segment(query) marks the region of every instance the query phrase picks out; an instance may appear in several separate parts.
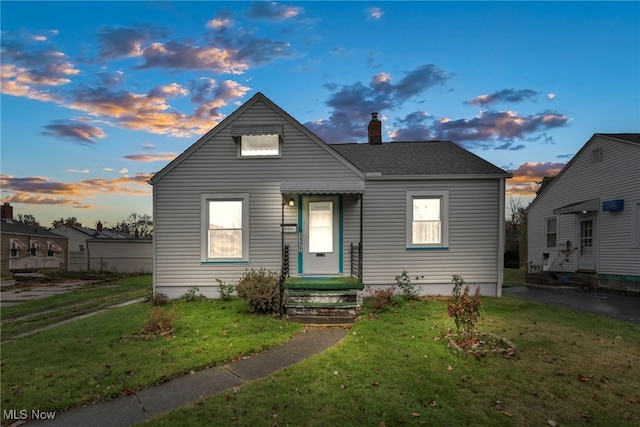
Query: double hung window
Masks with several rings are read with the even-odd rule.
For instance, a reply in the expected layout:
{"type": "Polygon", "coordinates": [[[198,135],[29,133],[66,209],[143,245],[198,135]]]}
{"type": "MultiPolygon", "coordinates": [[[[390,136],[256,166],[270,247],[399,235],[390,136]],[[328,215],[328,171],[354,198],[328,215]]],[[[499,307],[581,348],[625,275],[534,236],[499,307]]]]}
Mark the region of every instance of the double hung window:
{"type": "Polygon", "coordinates": [[[408,192],[406,202],[406,216],[407,220],[406,231],[406,244],[408,249],[446,248],[448,245],[448,191],[441,191],[439,192],[408,192]]]}
{"type": "Polygon", "coordinates": [[[203,214],[204,226],[202,250],[203,261],[244,261],[248,259],[248,195],[203,195],[203,214]]]}

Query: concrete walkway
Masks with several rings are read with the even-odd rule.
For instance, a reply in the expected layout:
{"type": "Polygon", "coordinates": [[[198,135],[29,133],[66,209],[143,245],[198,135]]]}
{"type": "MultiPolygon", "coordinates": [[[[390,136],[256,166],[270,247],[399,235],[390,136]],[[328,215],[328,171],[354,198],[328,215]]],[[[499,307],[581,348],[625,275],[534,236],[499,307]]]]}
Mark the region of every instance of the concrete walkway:
{"type": "Polygon", "coordinates": [[[326,350],[341,340],[347,334],[347,329],[335,325],[335,327],[307,327],[298,335],[284,344],[250,357],[219,367],[212,368],[174,379],[160,385],[141,390],[131,395],[56,414],[53,421],[33,421],[28,424],[38,426],[91,427],[109,427],[130,426],[144,421],[149,418],[198,401],[199,399],[241,386],[246,382],[265,377],[281,369],[299,362],[308,357],[326,350]]]}

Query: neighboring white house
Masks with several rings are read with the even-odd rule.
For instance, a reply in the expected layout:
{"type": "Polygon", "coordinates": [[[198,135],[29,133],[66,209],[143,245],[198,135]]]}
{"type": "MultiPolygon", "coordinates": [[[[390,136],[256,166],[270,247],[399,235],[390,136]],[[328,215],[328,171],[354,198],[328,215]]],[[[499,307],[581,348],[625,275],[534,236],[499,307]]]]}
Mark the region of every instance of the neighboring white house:
{"type": "Polygon", "coordinates": [[[247,269],[267,269],[280,272],[285,244],[289,246],[290,276],[357,276],[367,285],[385,287],[395,284],[395,277],[405,269],[424,294],[451,294],[451,276],[458,273],[470,284],[479,285],[484,295],[501,296],[503,269],[505,180],[510,174],[448,141],[382,143],[380,122],[375,115],[369,125],[369,143],[328,145],[262,94],[258,93],[153,177],[154,257],[154,290],[175,299],[196,285],[205,296],[218,296],[217,280],[238,281],[247,269]]]}
{"type": "Polygon", "coordinates": [[[68,256],[69,262],[68,271],[85,271],[89,270],[102,271],[112,271],[132,273],[151,272],[152,244],[150,239],[140,239],[130,234],[104,229],[102,224],[98,221],[96,229],[92,229],[80,226],[65,225],[57,227],[50,231],[67,237],[69,242],[68,249],[68,256]],[[117,242],[109,245],[107,242],[117,242]]]}
{"type": "Polygon", "coordinates": [[[598,287],[640,292],[640,134],[631,134],[594,134],[555,178],[528,207],[528,253],[530,268],[562,273],[590,273],[596,277],[598,287]]]}

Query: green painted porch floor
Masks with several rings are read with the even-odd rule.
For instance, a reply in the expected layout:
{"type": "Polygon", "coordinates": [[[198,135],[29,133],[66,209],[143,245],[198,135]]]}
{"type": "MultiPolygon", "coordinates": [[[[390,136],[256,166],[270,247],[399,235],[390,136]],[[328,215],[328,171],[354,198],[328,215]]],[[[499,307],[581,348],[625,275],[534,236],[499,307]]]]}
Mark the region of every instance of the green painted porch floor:
{"type": "Polygon", "coordinates": [[[364,284],[357,281],[357,278],[353,277],[291,277],[286,279],[285,285],[289,289],[308,289],[327,290],[364,289],[364,284]]]}

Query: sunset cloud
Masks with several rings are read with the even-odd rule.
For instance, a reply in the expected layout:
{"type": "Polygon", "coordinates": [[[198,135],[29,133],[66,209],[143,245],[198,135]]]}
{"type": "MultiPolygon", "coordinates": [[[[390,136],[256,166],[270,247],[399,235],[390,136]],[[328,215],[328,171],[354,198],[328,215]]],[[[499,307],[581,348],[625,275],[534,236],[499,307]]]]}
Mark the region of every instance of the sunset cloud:
{"type": "Polygon", "coordinates": [[[245,13],[245,16],[250,19],[262,19],[274,21],[277,21],[294,18],[300,15],[303,10],[301,7],[293,6],[289,6],[275,2],[261,1],[259,2],[252,2],[245,13]]]}
{"type": "Polygon", "coordinates": [[[126,160],[143,162],[166,161],[170,161],[177,157],[179,153],[159,153],[157,154],[144,154],[128,155],[121,157],[126,160]]]}
{"type": "Polygon", "coordinates": [[[375,21],[376,20],[380,20],[384,15],[384,13],[381,8],[377,7],[371,7],[367,9],[366,8],[367,20],[371,20],[375,21]]]}
{"type": "Polygon", "coordinates": [[[507,196],[535,196],[544,177],[556,176],[564,167],[567,163],[553,162],[527,162],[520,165],[517,169],[512,171],[513,177],[507,180],[506,192],[507,196]]]}
{"type": "Polygon", "coordinates": [[[80,170],[72,169],[66,169],[65,172],[76,173],[88,174],[91,172],[87,169],[80,170]]]}
{"type": "Polygon", "coordinates": [[[515,103],[527,100],[531,101],[535,101],[537,95],[536,91],[529,89],[518,90],[510,89],[504,89],[488,95],[481,95],[470,101],[465,102],[466,104],[477,105],[483,107],[489,105],[500,103],[515,103]]]}
{"type": "Polygon", "coordinates": [[[426,140],[450,140],[469,148],[520,149],[525,146],[516,142],[527,138],[538,139],[545,138],[545,131],[554,128],[566,125],[570,119],[564,115],[550,111],[529,115],[520,115],[513,111],[481,111],[476,117],[469,119],[436,118],[424,112],[415,112],[395,121],[395,129],[391,134],[393,141],[426,140]]]}
{"type": "Polygon", "coordinates": [[[366,124],[370,119],[369,113],[375,111],[379,112],[384,109],[400,108],[404,103],[436,86],[443,85],[450,79],[451,75],[432,64],[425,64],[407,72],[396,84],[389,73],[379,73],[373,76],[367,86],[359,82],[348,85],[336,85],[330,84],[326,87],[333,92],[325,103],[331,108],[330,117],[326,120],[304,123],[308,128],[330,143],[341,142],[351,142],[355,140],[362,140],[366,138],[366,124]]]}
{"type": "Polygon", "coordinates": [[[108,135],[101,128],[89,125],[81,122],[71,120],[69,121],[57,121],[51,124],[44,126],[45,130],[41,132],[41,134],[51,136],[83,145],[96,145],[95,138],[104,138],[108,135]]]}
{"type": "Polygon", "coordinates": [[[4,191],[12,194],[2,199],[8,202],[31,204],[46,204],[69,205],[76,207],[90,207],[89,203],[85,202],[84,199],[93,198],[99,195],[109,195],[148,196],[152,193],[147,182],[152,177],[153,173],[141,173],[131,177],[122,176],[112,179],[98,178],[73,182],[57,182],[45,177],[34,176],[21,178],[4,174],[0,175],[0,182],[4,191]]]}

